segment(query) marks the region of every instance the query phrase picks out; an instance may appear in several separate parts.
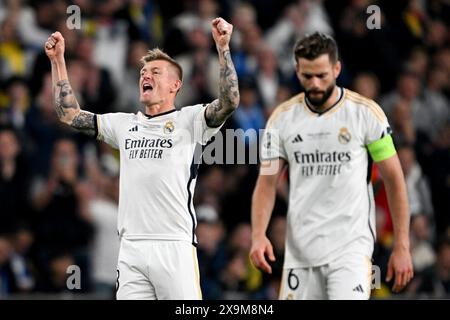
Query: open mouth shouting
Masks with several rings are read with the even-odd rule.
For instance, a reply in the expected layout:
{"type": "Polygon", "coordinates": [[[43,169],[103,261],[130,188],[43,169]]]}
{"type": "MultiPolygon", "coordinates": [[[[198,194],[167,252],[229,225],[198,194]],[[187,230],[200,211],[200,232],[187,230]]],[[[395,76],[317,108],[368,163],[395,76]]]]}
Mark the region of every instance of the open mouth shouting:
{"type": "Polygon", "coordinates": [[[153,90],[153,86],[148,82],[143,82],[142,87],[142,92],[144,93],[149,92],[153,90]]]}

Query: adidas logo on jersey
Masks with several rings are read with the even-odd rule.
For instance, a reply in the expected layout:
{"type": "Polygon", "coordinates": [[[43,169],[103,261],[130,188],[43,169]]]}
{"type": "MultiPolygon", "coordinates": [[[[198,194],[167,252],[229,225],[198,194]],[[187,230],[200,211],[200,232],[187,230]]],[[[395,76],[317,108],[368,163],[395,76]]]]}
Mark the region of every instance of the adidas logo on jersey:
{"type": "Polygon", "coordinates": [[[137,132],[138,130],[138,126],[137,125],[133,127],[128,130],[130,132],[137,132]]]}
{"type": "Polygon", "coordinates": [[[361,285],[360,284],[352,290],[355,292],[355,291],[358,292],[364,293],[364,291],[361,285]]]}
{"type": "Polygon", "coordinates": [[[292,143],[296,143],[301,142],[303,141],[302,136],[301,138],[300,134],[295,135],[297,136],[292,140],[292,143]]]}

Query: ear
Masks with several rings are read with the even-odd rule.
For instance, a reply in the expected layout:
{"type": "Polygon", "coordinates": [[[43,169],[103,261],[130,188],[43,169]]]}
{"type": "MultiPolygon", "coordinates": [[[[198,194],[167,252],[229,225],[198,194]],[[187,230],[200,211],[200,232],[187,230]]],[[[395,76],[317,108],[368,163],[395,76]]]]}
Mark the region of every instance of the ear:
{"type": "Polygon", "coordinates": [[[341,63],[339,60],[334,64],[333,68],[334,72],[334,75],[335,79],[338,77],[341,71],[341,63]]]}
{"type": "Polygon", "coordinates": [[[182,81],[178,79],[176,79],[173,83],[171,87],[171,92],[178,92],[181,87],[182,83],[182,81]]]}
{"type": "Polygon", "coordinates": [[[295,71],[298,78],[300,78],[300,73],[301,75],[300,70],[300,65],[298,61],[297,62],[295,66],[295,71]]]}

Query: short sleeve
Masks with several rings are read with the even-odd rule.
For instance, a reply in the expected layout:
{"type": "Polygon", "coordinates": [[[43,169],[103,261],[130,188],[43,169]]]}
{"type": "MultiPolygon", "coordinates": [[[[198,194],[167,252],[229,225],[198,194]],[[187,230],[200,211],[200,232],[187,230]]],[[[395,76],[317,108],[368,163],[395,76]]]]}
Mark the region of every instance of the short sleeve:
{"type": "Polygon", "coordinates": [[[394,148],[391,136],[392,130],[385,114],[379,106],[373,101],[366,110],[366,119],[365,126],[366,130],[365,135],[365,145],[368,149],[373,159],[377,162],[386,159],[395,154],[395,148],[394,148]]]}
{"type": "Polygon", "coordinates": [[[107,114],[97,115],[98,139],[105,142],[115,149],[119,149],[119,145],[118,141],[119,141],[117,133],[118,131],[118,127],[123,123],[124,117],[124,113],[109,113],[107,114]]]}
{"type": "Polygon", "coordinates": [[[388,120],[385,114],[381,108],[374,102],[370,102],[372,103],[365,108],[366,113],[365,120],[366,118],[365,125],[365,140],[364,142],[366,146],[392,133],[392,130],[388,122],[388,120]]]}
{"type": "Polygon", "coordinates": [[[263,134],[262,142],[261,147],[261,160],[271,160],[280,158],[287,159],[286,153],[282,142],[281,127],[279,121],[280,117],[273,119],[269,119],[269,120],[263,134]]]}
{"type": "Polygon", "coordinates": [[[224,123],[217,127],[211,127],[207,125],[206,118],[206,110],[207,104],[202,105],[201,104],[193,106],[194,118],[194,123],[196,142],[200,143],[204,145],[216,134],[219,132],[224,123]]]}

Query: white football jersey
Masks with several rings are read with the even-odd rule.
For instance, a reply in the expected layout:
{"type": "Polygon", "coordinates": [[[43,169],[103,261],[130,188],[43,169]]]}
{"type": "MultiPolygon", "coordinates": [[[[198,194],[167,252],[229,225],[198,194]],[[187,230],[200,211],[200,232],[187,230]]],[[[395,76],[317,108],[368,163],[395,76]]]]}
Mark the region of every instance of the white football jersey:
{"type": "Polygon", "coordinates": [[[196,223],[196,217],[192,201],[195,187],[198,167],[201,154],[201,145],[205,144],[221,127],[211,128],[206,123],[205,114],[206,106],[200,104],[170,111],[153,116],[149,116],[139,112],[135,114],[121,113],[113,113],[101,115],[97,115],[98,139],[102,140],[120,151],[120,188],[118,222],[118,230],[119,236],[128,239],[185,240],[197,245],[195,233],[196,223]]]}
{"type": "Polygon", "coordinates": [[[279,106],[273,113],[269,119],[262,143],[262,159],[284,158],[289,165],[289,202],[287,220],[288,224],[286,240],[285,267],[292,268],[318,266],[326,264],[348,251],[361,253],[371,258],[375,239],[375,212],[372,186],[370,180],[372,161],[366,146],[391,133],[387,118],[381,109],[375,102],[347,89],[340,88],[339,100],[331,108],[321,114],[314,111],[305,100],[304,93],[299,94],[279,106]]]}

